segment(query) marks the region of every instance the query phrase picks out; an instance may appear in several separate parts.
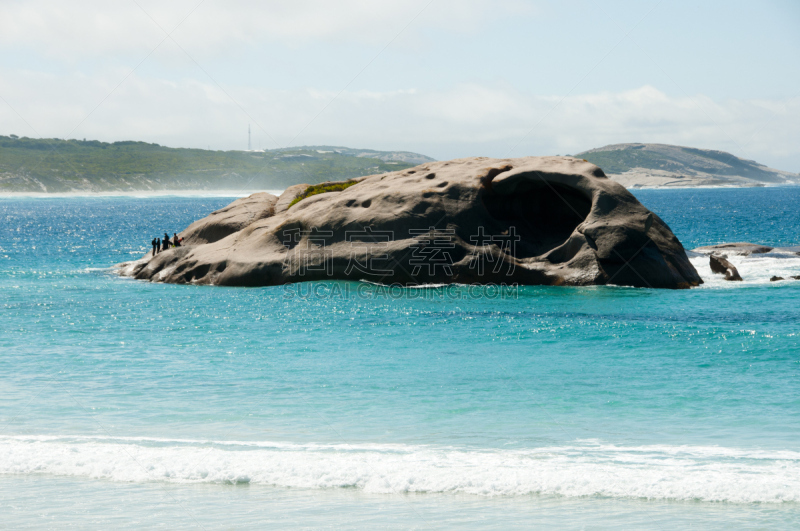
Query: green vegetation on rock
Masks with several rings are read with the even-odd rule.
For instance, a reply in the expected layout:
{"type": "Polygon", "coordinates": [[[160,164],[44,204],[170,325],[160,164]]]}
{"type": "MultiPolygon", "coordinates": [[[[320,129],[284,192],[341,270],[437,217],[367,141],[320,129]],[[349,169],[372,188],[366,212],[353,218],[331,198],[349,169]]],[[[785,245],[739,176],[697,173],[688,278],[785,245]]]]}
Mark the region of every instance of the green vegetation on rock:
{"type": "Polygon", "coordinates": [[[302,200],[315,195],[328,192],[337,192],[342,191],[358,183],[358,181],[352,180],[351,181],[328,183],[323,183],[316,185],[309,186],[304,192],[291,201],[288,207],[289,208],[302,200]]]}
{"type": "Polygon", "coordinates": [[[216,151],[197,149],[171,148],[149,143],[131,141],[108,143],[98,141],[20,138],[12,135],[0,137],[0,192],[76,192],[175,190],[233,190],[280,189],[303,182],[312,183],[346,179],[404,169],[416,165],[396,158],[408,158],[415,154],[363,150],[331,149],[325,150],[305,147],[260,151],[216,151]]]}

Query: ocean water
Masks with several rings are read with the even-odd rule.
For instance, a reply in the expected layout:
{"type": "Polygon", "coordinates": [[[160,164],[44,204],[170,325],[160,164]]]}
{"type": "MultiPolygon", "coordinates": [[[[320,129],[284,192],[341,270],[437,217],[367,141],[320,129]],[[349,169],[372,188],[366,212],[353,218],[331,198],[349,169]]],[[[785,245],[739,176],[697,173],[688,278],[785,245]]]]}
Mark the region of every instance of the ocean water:
{"type": "MultiPolygon", "coordinates": [[[[72,528],[509,529],[543,526],[583,529],[791,529],[800,527],[800,281],[769,282],[770,276],[800,275],[800,256],[778,253],[752,258],[731,257],[746,281],[732,284],[712,275],[703,258],[693,259],[707,284],[693,290],[665,291],[610,286],[583,288],[525,287],[505,293],[467,288],[388,290],[376,285],[336,282],[253,289],[160,285],[117,277],[112,265],[142,256],[154,235],[174,232],[232,200],[224,197],[0,197],[0,525],[12,528],[72,528]]],[[[727,241],[750,241],[779,246],[800,245],[800,188],[766,189],[637,190],[636,196],[669,224],[687,248],[727,241]]]]}

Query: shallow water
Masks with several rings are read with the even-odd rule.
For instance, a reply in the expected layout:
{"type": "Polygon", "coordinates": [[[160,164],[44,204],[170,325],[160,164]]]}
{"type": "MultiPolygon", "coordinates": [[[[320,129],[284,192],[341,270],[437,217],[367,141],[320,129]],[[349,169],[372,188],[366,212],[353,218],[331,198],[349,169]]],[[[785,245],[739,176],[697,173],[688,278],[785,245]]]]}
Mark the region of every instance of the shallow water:
{"type": "MultiPolygon", "coordinates": [[[[248,527],[527,528],[534,524],[566,527],[795,528],[800,524],[800,281],[768,282],[771,275],[800,275],[800,259],[788,255],[733,259],[746,281],[732,284],[712,275],[702,259],[693,259],[707,284],[685,292],[614,287],[571,288],[525,287],[511,293],[468,289],[386,291],[379,286],[338,282],[252,289],[159,285],[119,278],[110,272],[111,265],[141,256],[159,231],[176,232],[231,198],[0,198],[0,488],[0,511],[9,527],[248,527]]],[[[635,194],[670,225],[686,247],[745,240],[772,245],[799,245],[800,190],[793,188],[734,190],[640,190],[635,194]]]]}

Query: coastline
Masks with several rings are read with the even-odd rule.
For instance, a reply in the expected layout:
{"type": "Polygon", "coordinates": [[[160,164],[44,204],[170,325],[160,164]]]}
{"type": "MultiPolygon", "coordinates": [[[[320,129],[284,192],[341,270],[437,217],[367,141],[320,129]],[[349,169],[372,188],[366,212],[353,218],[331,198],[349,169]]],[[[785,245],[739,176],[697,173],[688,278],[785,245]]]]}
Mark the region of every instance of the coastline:
{"type": "Polygon", "coordinates": [[[693,189],[697,188],[722,189],[761,188],[790,187],[799,186],[800,182],[791,181],[770,183],[765,182],[736,180],[724,181],[693,177],[678,178],[674,176],[670,178],[648,175],[641,175],[633,176],[622,174],[607,174],[608,178],[620,184],[629,190],[644,189],[693,189]]]}
{"type": "Polygon", "coordinates": [[[737,185],[735,184],[713,185],[706,184],[704,185],[670,185],[640,184],[626,185],[619,181],[612,179],[622,185],[628,190],[666,190],[675,189],[679,190],[696,189],[738,189],[761,188],[770,188],[793,187],[800,186],[800,183],[756,184],[758,185],[748,184],[737,185]]]}
{"type": "MultiPolygon", "coordinates": [[[[0,191],[0,199],[30,198],[111,197],[138,197],[142,198],[155,197],[242,197],[261,192],[266,192],[278,196],[284,192],[284,188],[276,189],[230,189],[208,190],[199,189],[187,190],[126,190],[92,191],[78,190],[70,192],[6,192],[0,191]]],[[[663,179],[655,178],[646,178],[636,182],[631,182],[619,174],[607,174],[609,179],[622,185],[627,190],[685,190],[690,189],[707,190],[723,190],[727,189],[736,190],[744,188],[792,188],[800,186],[800,182],[767,183],[751,182],[739,182],[712,184],[694,181],[687,179],[687,183],[664,184],[663,179]]]]}
{"type": "Polygon", "coordinates": [[[254,193],[263,192],[279,195],[284,190],[266,189],[264,190],[175,190],[151,191],[124,191],[90,192],[81,191],[71,192],[0,192],[0,199],[35,198],[85,198],[108,197],[146,198],[165,197],[245,197],[254,193]]]}
{"type": "MultiPolygon", "coordinates": [[[[241,198],[256,193],[264,192],[279,196],[286,189],[251,189],[247,190],[235,189],[205,190],[200,189],[196,190],[166,190],[110,191],[38,192],[0,192],[0,199],[31,198],[75,198],[98,197],[121,197],[144,198],[167,197],[230,197],[241,198]]],[[[608,175],[609,179],[620,184],[630,191],[643,190],[666,190],[711,189],[719,190],[728,189],[767,188],[792,188],[800,186],[800,183],[778,183],[706,184],[668,185],[652,183],[637,183],[631,184],[615,178],[615,175],[608,175]]]]}

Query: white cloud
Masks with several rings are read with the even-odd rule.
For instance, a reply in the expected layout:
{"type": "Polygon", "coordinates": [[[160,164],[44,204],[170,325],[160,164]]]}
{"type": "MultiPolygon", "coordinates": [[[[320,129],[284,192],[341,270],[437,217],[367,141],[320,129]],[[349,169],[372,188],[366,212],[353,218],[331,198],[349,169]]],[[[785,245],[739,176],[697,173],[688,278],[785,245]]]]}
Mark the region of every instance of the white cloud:
{"type": "MultiPolygon", "coordinates": [[[[114,3],[92,0],[70,3],[48,0],[0,1],[0,94],[25,120],[0,101],[0,133],[36,135],[26,121],[42,136],[99,138],[105,140],[140,139],[175,146],[193,146],[229,149],[245,147],[247,123],[253,123],[254,141],[264,147],[294,143],[319,143],[419,151],[440,158],[473,155],[512,155],[570,153],[610,143],[637,141],[662,142],[721,149],[794,171],[800,170],[800,157],[796,145],[800,101],[793,99],[714,99],[701,94],[675,96],[661,91],[659,82],[635,78],[635,89],[613,92],[581,85],[570,97],[533,91],[525,77],[494,78],[503,74],[486,63],[510,46],[517,46],[519,69],[529,68],[554,49],[525,48],[535,41],[505,41],[493,31],[532,13],[544,21],[548,15],[534,12],[535,3],[522,0],[395,0],[287,1],[141,0],[114,3]],[[166,41],[131,75],[132,68],[165,37],[150,16],[169,32],[180,23],[174,39],[216,77],[225,88],[213,83],[174,43],[166,41]],[[405,27],[401,38],[328,106],[340,88],[405,27]],[[486,39],[506,43],[481,55],[486,39]],[[439,55],[427,56],[433,47],[439,55]]],[[[554,79],[563,74],[559,67],[536,71],[539,78],[554,79]]]]}
{"type": "MultiPolygon", "coordinates": [[[[796,148],[796,125],[800,120],[800,99],[715,101],[701,95],[673,97],[649,85],[627,91],[580,94],[567,97],[532,95],[504,85],[462,84],[438,91],[412,87],[387,91],[347,90],[331,102],[337,92],[311,89],[295,90],[264,90],[251,87],[226,87],[225,92],[213,83],[194,79],[170,80],[141,77],[135,72],[85,120],[71,136],[110,140],[137,139],[170,145],[238,149],[245,148],[247,123],[252,123],[255,146],[269,148],[285,145],[302,131],[293,144],[330,144],[383,149],[410,149],[441,158],[476,155],[505,156],[516,145],[511,155],[570,153],[617,142],[658,142],[724,150],[768,164],[783,163],[780,169],[800,171],[796,148]],[[231,100],[228,94],[234,97],[246,112],[231,100]]],[[[125,74],[123,69],[96,76],[46,74],[30,71],[0,71],[0,94],[43,136],[65,137],[84,119],[125,74]]],[[[36,135],[7,106],[0,102],[0,134],[36,135]]]]}
{"type": "Polygon", "coordinates": [[[182,47],[204,53],[224,53],[228,47],[276,42],[295,47],[317,42],[345,42],[383,46],[408,25],[406,37],[428,28],[457,32],[472,32],[488,19],[530,10],[530,6],[521,0],[418,0],[340,0],[336,2],[325,0],[299,0],[262,2],[242,0],[201,0],[108,2],[104,0],[89,0],[67,3],[55,0],[0,2],[0,47],[32,50],[51,58],[70,61],[119,53],[141,54],[152,48],[177,27],[173,36],[182,47]]]}

